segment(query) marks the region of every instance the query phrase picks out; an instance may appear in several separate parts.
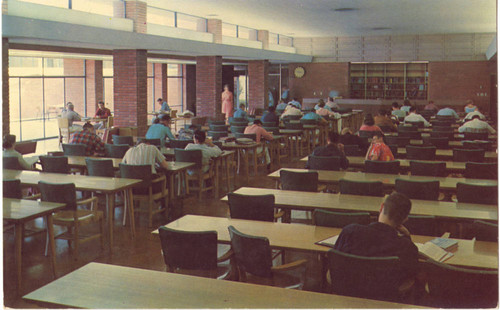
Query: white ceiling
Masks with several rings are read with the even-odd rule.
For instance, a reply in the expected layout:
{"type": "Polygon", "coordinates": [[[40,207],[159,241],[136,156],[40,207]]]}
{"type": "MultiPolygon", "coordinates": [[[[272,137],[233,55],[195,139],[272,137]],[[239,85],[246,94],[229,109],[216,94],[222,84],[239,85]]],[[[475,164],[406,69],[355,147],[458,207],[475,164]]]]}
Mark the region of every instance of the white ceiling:
{"type": "Polygon", "coordinates": [[[225,22],[297,37],[355,36],[420,34],[473,33],[496,32],[496,0],[490,0],[187,0],[146,0],[149,5],[202,17],[220,19],[225,22]],[[358,10],[346,12],[335,12],[339,8],[354,8],[358,10]],[[388,27],[390,30],[372,30],[376,27],[388,27]]]}

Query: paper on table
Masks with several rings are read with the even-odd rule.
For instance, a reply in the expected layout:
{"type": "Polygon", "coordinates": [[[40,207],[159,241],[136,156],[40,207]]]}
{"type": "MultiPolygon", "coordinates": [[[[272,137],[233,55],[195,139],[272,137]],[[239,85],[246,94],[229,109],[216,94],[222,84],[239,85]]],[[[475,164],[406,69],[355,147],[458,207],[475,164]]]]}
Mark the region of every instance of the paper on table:
{"type": "Polygon", "coordinates": [[[339,236],[340,235],[337,235],[330,237],[326,239],[316,242],[316,244],[326,246],[331,247],[333,248],[339,236]]]}
{"type": "Polygon", "coordinates": [[[426,242],[425,244],[419,243],[415,243],[420,253],[427,257],[439,262],[443,262],[452,256],[453,256],[453,253],[448,252],[431,242],[426,242]]]}

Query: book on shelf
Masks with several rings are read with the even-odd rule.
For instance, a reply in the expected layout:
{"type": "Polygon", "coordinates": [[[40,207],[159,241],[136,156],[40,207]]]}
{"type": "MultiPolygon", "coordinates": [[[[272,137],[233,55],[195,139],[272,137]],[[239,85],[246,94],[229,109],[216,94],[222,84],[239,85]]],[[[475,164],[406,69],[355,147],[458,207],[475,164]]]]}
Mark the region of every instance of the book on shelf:
{"type": "Polygon", "coordinates": [[[326,246],[333,248],[339,236],[340,235],[336,235],[331,237],[330,237],[326,239],[316,242],[316,244],[326,246]]]}
{"type": "Polygon", "coordinates": [[[424,244],[420,243],[415,243],[418,249],[419,253],[426,257],[434,260],[439,262],[443,262],[453,256],[453,253],[445,251],[445,250],[433,243],[433,242],[429,241],[424,244]]]}

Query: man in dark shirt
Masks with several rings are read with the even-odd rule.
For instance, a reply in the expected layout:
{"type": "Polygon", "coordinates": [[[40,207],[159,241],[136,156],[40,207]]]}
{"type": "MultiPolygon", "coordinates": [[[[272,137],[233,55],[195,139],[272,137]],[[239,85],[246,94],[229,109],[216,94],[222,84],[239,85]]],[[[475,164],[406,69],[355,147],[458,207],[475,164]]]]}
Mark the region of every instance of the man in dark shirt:
{"type": "Polygon", "coordinates": [[[261,120],[262,122],[279,124],[279,118],[276,114],[275,112],[276,108],[274,106],[270,106],[268,109],[268,113],[262,116],[261,120]]]}
{"type": "MultiPolygon", "coordinates": [[[[318,147],[313,150],[312,155],[318,156],[331,157],[335,156],[336,157],[340,157],[340,167],[343,169],[348,169],[349,162],[345,155],[343,148],[343,144],[339,143],[339,135],[333,131],[329,131],[327,138],[327,145],[318,147]]],[[[309,168],[309,163],[307,163],[305,168],[309,168]]]]}
{"type": "Polygon", "coordinates": [[[369,144],[367,139],[364,139],[356,135],[354,135],[350,129],[346,127],[342,130],[340,138],[340,142],[344,145],[358,145],[359,149],[360,149],[362,154],[366,154],[366,152],[370,144],[369,144]]]}
{"type": "Polygon", "coordinates": [[[347,253],[362,256],[374,257],[393,256],[399,257],[401,262],[401,271],[399,275],[399,284],[406,280],[413,278],[417,275],[418,263],[418,250],[411,240],[410,232],[402,225],[408,218],[411,208],[411,201],[403,194],[395,192],[387,197],[381,206],[378,222],[367,225],[351,224],[344,227],[334,246],[336,250],[347,253]]]}

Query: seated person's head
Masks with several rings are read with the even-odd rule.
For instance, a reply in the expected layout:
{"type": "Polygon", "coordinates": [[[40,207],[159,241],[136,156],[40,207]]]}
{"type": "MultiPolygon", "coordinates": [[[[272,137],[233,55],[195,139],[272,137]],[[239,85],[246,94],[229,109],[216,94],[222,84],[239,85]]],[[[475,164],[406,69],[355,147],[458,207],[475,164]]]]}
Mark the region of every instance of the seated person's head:
{"type": "Polygon", "coordinates": [[[473,105],[473,103],[474,105],[473,100],[470,100],[470,99],[466,101],[466,105],[473,105]]]}
{"type": "Polygon", "coordinates": [[[293,101],[298,101],[297,97],[295,97],[294,96],[293,101]]]}
{"type": "Polygon", "coordinates": [[[411,201],[405,194],[394,192],[388,196],[383,203],[383,207],[379,216],[379,222],[386,222],[387,220],[391,222],[393,227],[396,227],[404,223],[407,219],[411,209],[411,201]]]}
{"type": "Polygon", "coordinates": [[[409,112],[412,113],[416,113],[416,107],[415,106],[411,106],[409,112]]]}
{"type": "Polygon", "coordinates": [[[253,121],[253,124],[260,126],[262,126],[262,122],[260,120],[256,119],[253,121]]]}
{"type": "Polygon", "coordinates": [[[387,113],[385,109],[381,108],[378,112],[380,116],[385,116],[387,113]]]}
{"type": "Polygon", "coordinates": [[[395,110],[399,110],[399,104],[397,102],[393,102],[392,105],[392,109],[395,110]]]}
{"type": "Polygon", "coordinates": [[[160,123],[160,119],[161,118],[157,117],[153,120],[153,124],[159,124],[160,123]]]}
{"type": "Polygon", "coordinates": [[[329,143],[333,143],[335,144],[339,143],[339,138],[340,138],[339,134],[333,131],[329,131],[328,134],[327,139],[329,143]]]}
{"type": "Polygon", "coordinates": [[[275,112],[276,108],[274,106],[270,106],[268,109],[269,112],[271,113],[275,112]]]}
{"type": "Polygon", "coordinates": [[[335,101],[334,100],[332,97],[328,97],[328,101],[331,102],[335,101]]]}
{"type": "Polygon", "coordinates": [[[242,111],[243,110],[245,109],[245,105],[244,104],[240,104],[239,107],[242,111]]]}
{"type": "Polygon", "coordinates": [[[167,126],[170,125],[171,119],[171,117],[169,115],[165,114],[161,116],[160,121],[163,125],[167,126]]]}
{"type": "Polygon", "coordinates": [[[16,136],[14,135],[8,134],[3,137],[3,149],[8,149],[13,148],[16,142],[16,136]]]}
{"type": "Polygon", "coordinates": [[[367,114],[364,119],[364,122],[363,123],[368,126],[373,126],[374,124],[374,119],[372,115],[373,114],[367,114]]]}
{"type": "Polygon", "coordinates": [[[411,104],[409,100],[407,99],[405,99],[404,102],[404,106],[411,106],[411,104]]]}
{"type": "Polygon", "coordinates": [[[74,105],[70,102],[68,102],[67,106],[68,110],[73,111],[74,109],[74,105]]]}
{"type": "Polygon", "coordinates": [[[195,125],[191,124],[189,127],[189,129],[193,131],[194,132],[198,127],[195,125]]]}
{"type": "Polygon", "coordinates": [[[100,109],[104,108],[104,102],[103,101],[99,101],[98,104],[99,108],[102,108],[100,109]]]}
{"type": "Polygon", "coordinates": [[[434,104],[434,100],[433,102],[432,100],[428,102],[429,105],[434,104]]]}
{"type": "Polygon", "coordinates": [[[206,138],[206,133],[203,131],[198,129],[196,130],[195,130],[193,138],[195,143],[198,144],[203,144],[205,142],[206,138]]]}
{"type": "Polygon", "coordinates": [[[280,105],[281,103],[285,103],[283,99],[280,99],[279,101],[280,105]]]}
{"type": "Polygon", "coordinates": [[[92,131],[94,131],[94,127],[93,126],[90,122],[86,122],[83,126],[83,130],[92,131]]]}
{"type": "Polygon", "coordinates": [[[322,108],[326,107],[325,106],[325,103],[321,98],[318,103],[318,106],[322,108]]]}
{"type": "Polygon", "coordinates": [[[163,100],[162,98],[158,98],[157,101],[159,104],[162,104],[163,100]]]}
{"type": "Polygon", "coordinates": [[[383,140],[384,136],[383,133],[382,133],[378,131],[374,133],[372,139],[372,143],[382,143],[385,141],[383,140]]]}

